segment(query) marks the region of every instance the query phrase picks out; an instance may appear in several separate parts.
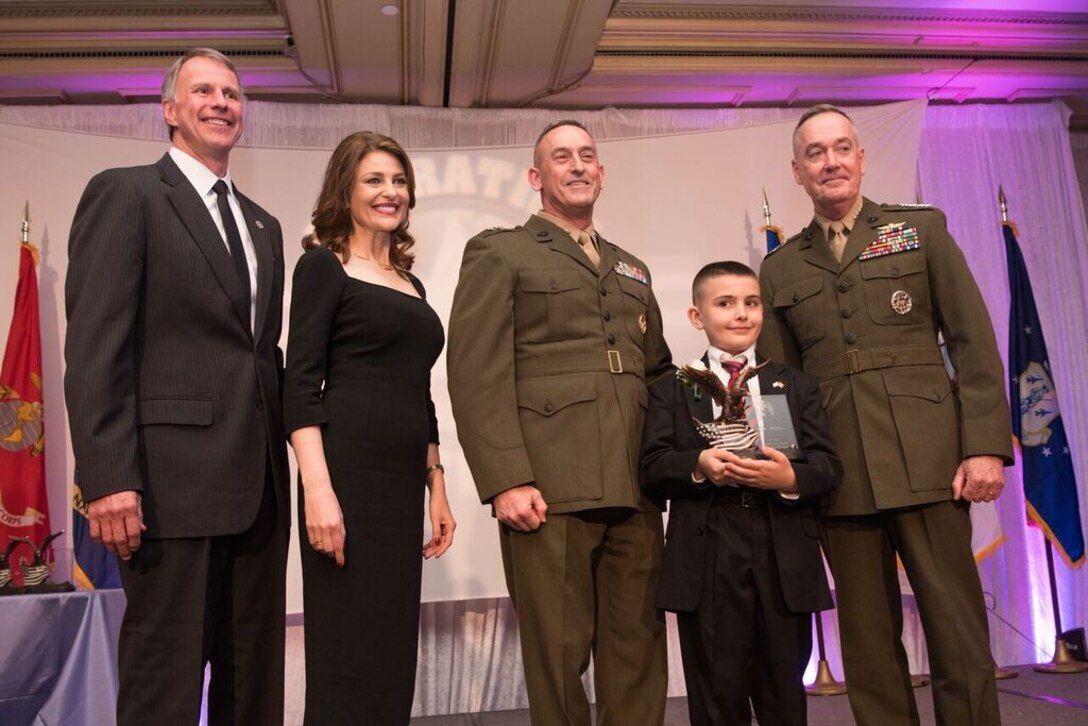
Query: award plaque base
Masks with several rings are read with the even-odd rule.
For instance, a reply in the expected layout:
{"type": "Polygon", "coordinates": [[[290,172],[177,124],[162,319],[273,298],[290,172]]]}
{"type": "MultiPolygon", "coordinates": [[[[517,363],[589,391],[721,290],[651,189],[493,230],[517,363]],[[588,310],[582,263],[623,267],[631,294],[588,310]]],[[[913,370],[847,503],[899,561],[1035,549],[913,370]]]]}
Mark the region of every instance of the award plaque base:
{"type": "Polygon", "coordinates": [[[55,583],[48,583],[32,586],[8,587],[0,588],[0,596],[46,594],[51,594],[71,592],[76,591],[74,586],[71,582],[55,583]]]}

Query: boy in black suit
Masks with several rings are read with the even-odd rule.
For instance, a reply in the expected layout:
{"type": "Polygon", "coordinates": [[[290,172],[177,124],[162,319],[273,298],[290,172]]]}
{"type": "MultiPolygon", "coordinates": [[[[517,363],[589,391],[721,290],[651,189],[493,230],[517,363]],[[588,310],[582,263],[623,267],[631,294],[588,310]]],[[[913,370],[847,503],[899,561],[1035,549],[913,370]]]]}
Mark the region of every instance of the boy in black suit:
{"type": "MultiPolygon", "coordinates": [[[[750,724],[752,709],[763,726],[806,724],[806,707],[802,676],[811,655],[811,613],[833,607],[819,548],[815,504],[837,485],[843,471],[827,428],[816,381],[801,372],[770,361],[748,383],[751,404],[758,407],[764,395],[785,394],[801,454],[793,462],[778,450],[762,446],[763,459],[742,458],[729,451],[709,447],[692,421],[711,422],[721,411],[709,395],[675,377],[664,377],[651,387],[641,460],[641,484],[651,497],[671,500],[656,606],[676,613],[692,725],[750,724]]],[[[693,283],[692,326],[706,333],[710,348],[694,366],[708,368],[726,383],[729,368],[743,369],[757,363],[755,344],[762,326],[763,310],[758,279],[753,270],[737,261],[711,263],[700,270],[693,283]]]]}

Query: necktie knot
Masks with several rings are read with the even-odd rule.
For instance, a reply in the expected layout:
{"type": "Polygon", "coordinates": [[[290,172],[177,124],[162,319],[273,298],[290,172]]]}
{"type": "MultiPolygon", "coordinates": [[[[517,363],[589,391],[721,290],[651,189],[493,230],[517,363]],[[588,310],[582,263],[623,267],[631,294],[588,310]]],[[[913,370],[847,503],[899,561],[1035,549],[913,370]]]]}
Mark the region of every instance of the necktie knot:
{"type": "Polygon", "coordinates": [[[600,258],[592,237],[587,231],[581,230],[578,235],[578,243],[581,247],[594,266],[599,265],[600,258]]]}
{"type": "Polygon", "coordinates": [[[213,190],[218,196],[222,196],[229,193],[228,188],[224,180],[220,179],[213,185],[213,190]]]}
{"type": "Polygon", "coordinates": [[[731,386],[744,368],[747,363],[746,357],[742,355],[735,358],[724,353],[720,358],[720,362],[724,371],[728,372],[729,378],[727,386],[731,386]]]}

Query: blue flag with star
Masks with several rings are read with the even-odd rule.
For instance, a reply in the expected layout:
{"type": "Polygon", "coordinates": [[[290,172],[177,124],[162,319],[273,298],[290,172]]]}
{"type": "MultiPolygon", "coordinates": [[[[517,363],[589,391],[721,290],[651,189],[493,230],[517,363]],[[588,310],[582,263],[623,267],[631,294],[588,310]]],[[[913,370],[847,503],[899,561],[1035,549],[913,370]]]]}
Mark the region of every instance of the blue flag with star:
{"type": "Polygon", "coordinates": [[[1027,270],[1012,225],[1006,222],[1003,226],[1011,298],[1009,345],[1010,399],[1013,432],[1022,456],[1023,482],[1029,521],[1042,529],[1049,540],[1071,566],[1083,565],[1085,556],[1084,537],[1080,519],[1077,489],[1069,444],[1061,417],[1044,339],[1027,270]]]}

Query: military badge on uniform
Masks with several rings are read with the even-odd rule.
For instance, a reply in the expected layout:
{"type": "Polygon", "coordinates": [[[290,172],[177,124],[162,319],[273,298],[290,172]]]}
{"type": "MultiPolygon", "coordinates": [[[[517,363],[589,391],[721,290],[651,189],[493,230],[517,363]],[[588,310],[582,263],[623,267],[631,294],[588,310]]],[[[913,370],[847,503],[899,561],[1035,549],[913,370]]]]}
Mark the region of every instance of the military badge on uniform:
{"type": "Polygon", "coordinates": [[[920,244],[917,228],[907,225],[903,222],[887,224],[877,228],[877,237],[870,245],[863,250],[857,259],[862,260],[918,249],[920,244]]]}
{"type": "Polygon", "coordinates": [[[622,261],[618,261],[613,268],[617,274],[637,281],[645,285],[649,285],[649,280],[647,274],[639,268],[622,261]]]}
{"type": "Polygon", "coordinates": [[[638,322],[639,328],[642,334],[645,335],[648,328],[646,315],[644,313],[639,315],[638,322]]]}
{"type": "Polygon", "coordinates": [[[891,306],[894,312],[899,315],[905,315],[911,311],[913,304],[912,296],[907,292],[903,290],[897,290],[892,294],[891,301],[891,306]]]}

